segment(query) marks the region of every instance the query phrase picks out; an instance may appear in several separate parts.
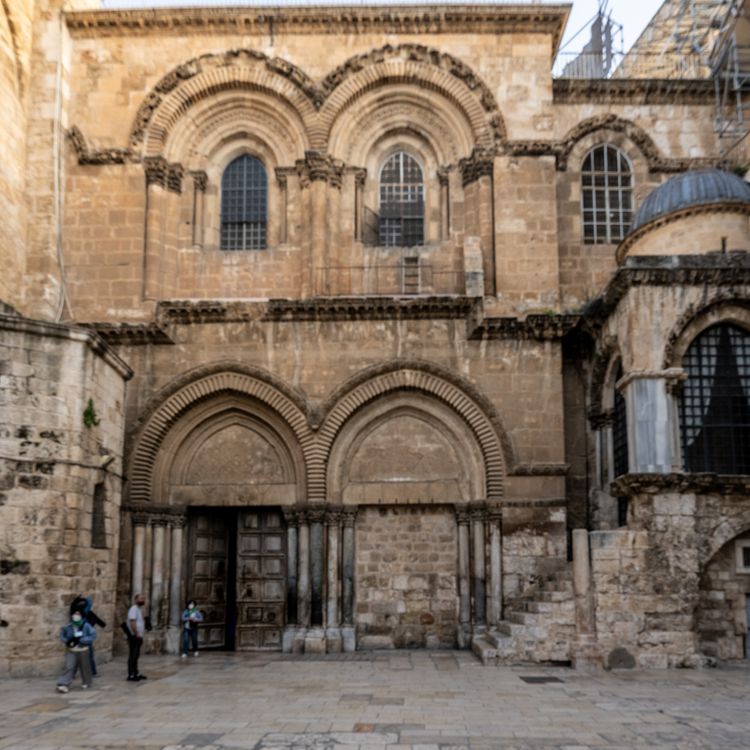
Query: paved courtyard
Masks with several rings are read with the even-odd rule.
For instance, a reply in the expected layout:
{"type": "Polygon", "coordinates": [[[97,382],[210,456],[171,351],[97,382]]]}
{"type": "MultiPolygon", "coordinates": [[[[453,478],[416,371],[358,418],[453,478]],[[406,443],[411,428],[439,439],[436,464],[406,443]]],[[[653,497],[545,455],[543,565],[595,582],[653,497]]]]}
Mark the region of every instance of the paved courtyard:
{"type": "Polygon", "coordinates": [[[750,668],[743,666],[700,671],[686,670],[585,674],[562,668],[483,668],[468,652],[414,651],[328,656],[205,653],[185,661],[160,656],[142,657],[141,666],[150,679],[136,684],[125,682],[125,663],[120,659],[105,665],[93,688],[84,692],[78,679],[67,695],[56,694],[53,679],[15,679],[0,683],[0,749],[124,748],[156,750],[197,748],[277,750],[361,750],[556,749],[575,750],[649,748],[750,748],[750,668]]]}

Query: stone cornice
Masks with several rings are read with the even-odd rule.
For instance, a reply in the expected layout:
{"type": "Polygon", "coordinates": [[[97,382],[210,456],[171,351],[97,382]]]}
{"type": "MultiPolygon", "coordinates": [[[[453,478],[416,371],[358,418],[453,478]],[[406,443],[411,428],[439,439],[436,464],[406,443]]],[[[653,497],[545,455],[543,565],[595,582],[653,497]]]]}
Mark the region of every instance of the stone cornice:
{"type": "Polygon", "coordinates": [[[112,148],[100,150],[89,150],[87,143],[83,134],[77,126],[73,126],[68,130],[66,134],[76,153],[79,165],[103,165],[122,164],[136,160],[133,154],[129,149],[117,148],[112,148]]]}
{"type": "Polygon", "coordinates": [[[112,351],[105,341],[96,332],[80,326],[34,320],[14,314],[0,314],[0,331],[8,331],[45,337],[58,338],[85,343],[92,351],[109,365],[125,380],[129,380],[133,375],[132,369],[112,351]]]}
{"type": "Polygon", "coordinates": [[[518,463],[512,470],[508,472],[508,476],[566,476],[570,467],[567,463],[552,463],[544,464],[518,463]]]}
{"type": "Polygon", "coordinates": [[[469,316],[477,303],[476,299],[465,297],[442,297],[438,296],[422,297],[363,297],[320,298],[301,300],[273,299],[269,301],[264,319],[277,322],[310,321],[370,320],[409,319],[460,319],[469,316]]]}
{"type": "Polygon", "coordinates": [[[92,329],[104,339],[108,344],[121,346],[156,345],[174,345],[174,341],[163,328],[155,323],[145,323],[139,324],[96,322],[83,324],[87,328],[92,329]]]}
{"type": "Polygon", "coordinates": [[[553,80],[553,102],[557,104],[600,103],[609,105],[614,103],[637,104],[692,104],[714,106],[715,89],[712,79],[573,79],[560,78],[553,80]]]}
{"type": "Polygon", "coordinates": [[[742,201],[721,201],[713,203],[690,206],[655,218],[640,227],[635,231],[625,237],[616,249],[616,259],[618,263],[622,263],[627,255],[629,249],[644,236],[654,230],[675,222],[679,220],[709,213],[713,214],[720,213],[734,213],[750,215],[750,204],[742,201]]]}
{"type": "Polygon", "coordinates": [[[623,475],[610,484],[610,493],[616,497],[629,497],[637,495],[655,495],[664,493],[737,495],[750,498],[750,475],[724,475],[709,473],[685,473],[676,472],[667,474],[636,473],[623,475]]]}
{"type": "Polygon", "coordinates": [[[717,252],[698,255],[636,256],[627,257],[625,265],[618,270],[600,295],[586,306],[581,317],[584,326],[595,330],[608,318],[631,287],[640,286],[731,286],[750,285],[750,253],[743,251],[733,251],[726,253],[717,252]]]}
{"type": "Polygon", "coordinates": [[[560,339],[577,325],[581,316],[575,314],[529,314],[525,318],[509,317],[489,317],[482,320],[469,332],[469,339],[515,339],[538,340],[553,340],[560,339]]]}
{"type": "Polygon", "coordinates": [[[404,34],[435,33],[506,34],[510,32],[548,34],[553,36],[553,52],[557,49],[569,12],[569,5],[518,5],[441,5],[294,7],[276,7],[168,8],[147,10],[78,11],[65,13],[66,25],[73,36],[123,36],[211,34],[275,35],[292,34],[404,34]]]}

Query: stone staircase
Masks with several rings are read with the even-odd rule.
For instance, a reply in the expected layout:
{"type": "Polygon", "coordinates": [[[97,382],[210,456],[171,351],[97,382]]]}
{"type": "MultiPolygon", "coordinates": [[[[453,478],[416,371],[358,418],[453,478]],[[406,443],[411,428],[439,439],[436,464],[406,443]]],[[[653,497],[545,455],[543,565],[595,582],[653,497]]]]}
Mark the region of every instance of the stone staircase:
{"type": "Polygon", "coordinates": [[[566,568],[550,576],[528,594],[519,608],[506,611],[506,619],[483,633],[475,635],[472,639],[472,652],[486,665],[521,663],[571,662],[571,647],[576,635],[575,616],[575,603],[571,568],[566,568]]]}

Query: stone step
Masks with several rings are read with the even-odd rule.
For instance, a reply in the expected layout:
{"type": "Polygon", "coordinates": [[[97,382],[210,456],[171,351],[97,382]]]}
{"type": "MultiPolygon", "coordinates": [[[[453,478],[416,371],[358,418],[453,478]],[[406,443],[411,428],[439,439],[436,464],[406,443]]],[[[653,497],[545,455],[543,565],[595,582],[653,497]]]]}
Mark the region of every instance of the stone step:
{"type": "Polygon", "coordinates": [[[556,602],[573,601],[574,596],[572,591],[542,591],[534,596],[534,600],[546,602],[556,602]]]}
{"type": "Polygon", "coordinates": [[[471,643],[471,651],[479,658],[483,665],[491,665],[497,663],[498,653],[497,648],[488,640],[483,636],[473,636],[471,643]]]}
{"type": "Polygon", "coordinates": [[[528,626],[535,626],[539,625],[539,616],[531,612],[515,611],[511,611],[507,618],[512,623],[528,626]]]}
{"type": "Polygon", "coordinates": [[[484,637],[496,651],[499,658],[513,657],[516,653],[516,647],[515,640],[512,636],[505,635],[497,631],[488,631],[484,637]]]}

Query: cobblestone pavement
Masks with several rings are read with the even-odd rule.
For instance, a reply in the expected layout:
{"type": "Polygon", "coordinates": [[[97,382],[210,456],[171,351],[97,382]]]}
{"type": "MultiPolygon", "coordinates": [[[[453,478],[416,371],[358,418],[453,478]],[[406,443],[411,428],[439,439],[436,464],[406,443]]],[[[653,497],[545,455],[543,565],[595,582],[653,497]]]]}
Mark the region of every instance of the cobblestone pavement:
{"type": "Polygon", "coordinates": [[[13,679],[0,683],[0,750],[61,750],[65,748],[112,748],[188,750],[192,748],[278,750],[491,750],[598,750],[726,748],[750,748],[750,666],[740,666],[701,671],[684,670],[585,674],[562,668],[483,668],[468,652],[412,652],[291,657],[278,654],[239,654],[205,653],[185,661],[163,656],[142,657],[141,666],[150,679],[136,684],[124,681],[125,663],[119,659],[103,666],[92,690],[82,690],[78,678],[67,695],[56,694],[53,679],[13,679]]]}

